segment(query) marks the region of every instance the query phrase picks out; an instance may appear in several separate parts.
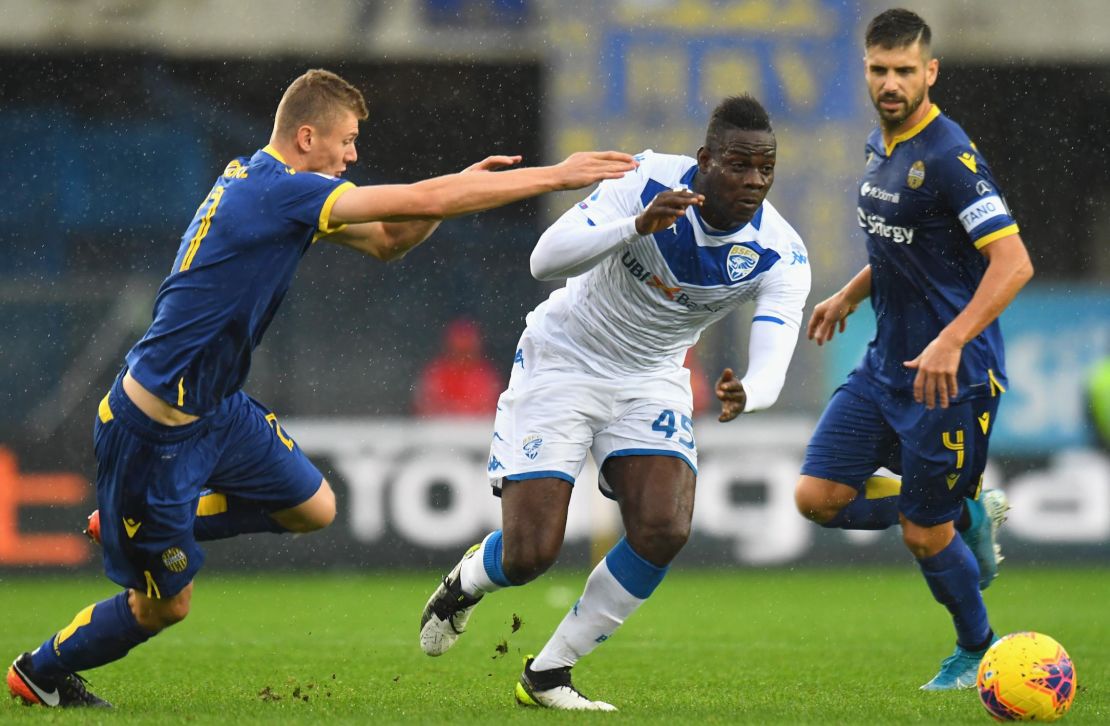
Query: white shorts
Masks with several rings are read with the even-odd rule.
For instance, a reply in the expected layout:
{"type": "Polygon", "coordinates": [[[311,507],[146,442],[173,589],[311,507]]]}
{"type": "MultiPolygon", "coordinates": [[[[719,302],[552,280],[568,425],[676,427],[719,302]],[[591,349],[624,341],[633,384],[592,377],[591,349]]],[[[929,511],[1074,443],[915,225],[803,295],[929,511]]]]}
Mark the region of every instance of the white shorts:
{"type": "MultiPolygon", "coordinates": [[[[566,353],[525,332],[518,345],[508,389],[499,398],[487,471],[493,489],[499,494],[503,479],[518,480],[552,477],[575,483],[590,452],[600,470],[609,457],[649,455],[677,457],[685,461],[696,474],[697,453],[691,416],[692,400],[688,370],[678,366],[673,373],[617,378],[603,376],[582,366],[566,353]]],[[[613,499],[610,486],[599,477],[601,492],[613,499]]]]}

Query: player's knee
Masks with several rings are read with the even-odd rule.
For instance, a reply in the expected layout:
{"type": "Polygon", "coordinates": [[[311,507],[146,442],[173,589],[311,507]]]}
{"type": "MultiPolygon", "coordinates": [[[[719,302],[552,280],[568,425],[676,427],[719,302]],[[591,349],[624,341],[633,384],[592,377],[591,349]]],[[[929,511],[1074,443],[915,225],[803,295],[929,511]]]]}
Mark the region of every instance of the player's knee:
{"type": "Polygon", "coordinates": [[[292,510],[286,510],[286,514],[275,517],[285,528],[294,533],[307,533],[322,529],[330,525],[336,517],[337,509],[334,492],[326,480],[322,480],[321,486],[313,496],[308,501],[292,510]]]}
{"type": "Polygon", "coordinates": [[[325,528],[333,522],[337,513],[337,507],[334,492],[325,478],[316,496],[317,500],[309,521],[312,530],[325,528]]]}
{"type": "Polygon", "coordinates": [[[132,589],[129,598],[129,604],[136,621],[144,629],[151,632],[157,632],[184,620],[190,611],[191,603],[192,583],[190,583],[182,591],[170,598],[164,600],[147,597],[132,589]]]}
{"type": "Polygon", "coordinates": [[[520,585],[532,581],[548,570],[554,563],[558,556],[561,543],[550,539],[545,542],[536,542],[528,543],[522,546],[507,547],[503,550],[502,563],[506,578],[515,585],[520,585]]]}
{"type": "Polygon", "coordinates": [[[903,542],[916,559],[925,559],[931,555],[928,539],[916,533],[911,533],[903,528],[903,542]]]}
{"type": "Polygon", "coordinates": [[[676,518],[665,521],[641,522],[635,527],[635,531],[630,530],[627,534],[628,541],[633,550],[643,558],[658,566],[665,566],[679,553],[689,539],[690,533],[690,522],[683,518],[676,518]]]}
{"type": "Polygon", "coordinates": [[[903,542],[915,558],[919,560],[928,558],[937,554],[946,547],[954,535],[954,528],[950,533],[949,528],[942,525],[930,527],[917,526],[903,519],[902,534],[903,542]]]}
{"type": "Polygon", "coordinates": [[[795,500],[796,508],[802,516],[818,524],[824,524],[832,520],[843,507],[844,503],[831,499],[823,487],[818,486],[808,477],[803,477],[797,484],[795,490],[795,500]]]}

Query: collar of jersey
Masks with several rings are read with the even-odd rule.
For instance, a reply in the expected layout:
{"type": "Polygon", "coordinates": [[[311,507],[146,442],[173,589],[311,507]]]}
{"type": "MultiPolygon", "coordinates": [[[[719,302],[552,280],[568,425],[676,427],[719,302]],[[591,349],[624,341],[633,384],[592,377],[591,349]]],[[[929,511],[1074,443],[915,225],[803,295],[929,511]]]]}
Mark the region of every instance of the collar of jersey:
{"type": "MultiPolygon", "coordinates": [[[[707,225],[696,208],[691,207],[694,216],[703,232],[707,235],[714,237],[726,237],[735,234],[750,224],[757,232],[760,227],[764,207],[762,203],[750,221],[739,225],[731,230],[718,230],[707,225]]],[[[680,181],[683,186],[692,190],[698,167],[694,165],[684,174],[680,181]]]]}
{"type": "Polygon", "coordinates": [[[265,153],[271,156],[284,165],[288,166],[287,162],[284,158],[272,145],[268,144],[261,150],[265,153]]]}
{"type": "Polygon", "coordinates": [[[907,131],[893,137],[889,145],[885,145],[886,157],[890,157],[895,147],[900,143],[911,139],[922,131],[934,120],[940,115],[941,111],[937,105],[933,104],[926,116],[918,123],[907,131]]]}

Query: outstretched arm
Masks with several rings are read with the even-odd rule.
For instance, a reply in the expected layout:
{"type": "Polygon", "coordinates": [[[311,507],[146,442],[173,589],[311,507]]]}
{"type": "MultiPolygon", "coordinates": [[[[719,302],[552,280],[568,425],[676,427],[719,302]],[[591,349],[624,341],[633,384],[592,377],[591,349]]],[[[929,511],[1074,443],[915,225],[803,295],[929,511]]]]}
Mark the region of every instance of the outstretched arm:
{"type": "Polygon", "coordinates": [[[673,225],[679,216],[683,216],[688,206],[702,204],[704,196],[687,191],[669,191],[658,194],[641,214],[596,225],[587,222],[573,209],[567,212],[542,235],[531,255],[530,265],[533,276],[539,280],[550,280],[570,277],[584,273],[623,244],[637,237],[650,234],[673,225]]]}
{"type": "MultiPolygon", "coordinates": [[[[440,220],[415,220],[406,222],[371,222],[349,225],[337,232],[323,238],[324,240],[346,246],[387,262],[399,259],[412,249],[427,239],[439,226],[440,220]]],[[[517,164],[521,161],[521,156],[491,156],[465,169],[462,173],[490,172],[517,164]]]]}
{"type": "Polygon", "coordinates": [[[940,408],[947,408],[949,399],[958,395],[957,376],[963,347],[978,335],[999,316],[1033,275],[1033,267],[1025,247],[1019,235],[1013,234],[997,240],[982,248],[981,252],[988,259],[988,267],[972,298],[965,307],[915,359],[903,363],[906,367],[917,370],[914,382],[914,399],[932,410],[939,401],[940,408]]]}
{"type": "Polygon", "coordinates": [[[859,304],[870,295],[871,281],[871,268],[868,264],[839,291],[815,306],[807,327],[807,338],[816,341],[819,346],[831,340],[836,332],[844,333],[848,316],[855,312],[859,304]]]}
{"type": "Polygon", "coordinates": [[[487,174],[462,173],[442,176],[407,185],[385,185],[358,187],[343,193],[335,202],[329,218],[330,226],[378,221],[393,222],[440,220],[486,210],[552,191],[581,188],[606,179],[614,179],[635,168],[636,163],[630,155],[610,151],[606,152],[578,152],[557,165],[519,169],[487,174]]]}

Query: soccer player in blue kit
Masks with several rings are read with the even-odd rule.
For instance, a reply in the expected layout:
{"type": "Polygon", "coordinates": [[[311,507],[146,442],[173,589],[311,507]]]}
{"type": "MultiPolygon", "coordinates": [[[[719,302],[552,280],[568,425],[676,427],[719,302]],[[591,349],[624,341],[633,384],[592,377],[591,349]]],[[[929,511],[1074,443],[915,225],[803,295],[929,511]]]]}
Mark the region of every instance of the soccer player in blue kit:
{"type": "Polygon", "coordinates": [[[994,639],[981,593],[997,572],[995,534],[1007,506],[1001,491],[980,492],[989,438],[1006,381],[1002,338],[997,318],[1034,273],[1015,223],[984,158],[964,132],[929,100],[928,90],[937,80],[939,63],[930,53],[931,31],[926,23],[912,11],[893,8],[873,18],[866,31],[866,80],[881,123],[866,144],[866,169],[858,194],[858,222],[865,232],[869,262],[845,287],[815,307],[806,333],[820,345],[831,340],[861,302],[869,296],[877,317],[877,331],[862,361],[832,397],[809,443],[795,497],[801,513],[828,528],[879,529],[901,522],[904,542],[916,559],[934,597],[951,612],[957,636],[956,648],[923,690],[972,688],[982,655],[994,639]],[[870,475],[882,466],[901,474],[901,484],[870,475]]]}
{"type": "Polygon", "coordinates": [[[182,238],[171,271],[158,292],[152,325],[126,356],[126,365],[99,406],[94,433],[98,511],[90,519],[90,531],[102,543],[106,575],[125,589],[116,596],[82,609],[69,625],[14,661],[6,676],[11,694],[29,704],[52,706],[108,706],[88,690],[78,672],[109,663],[188,615],[194,578],[205,560],[198,542],[253,532],[309,532],[329,525],[336,513],[335,497],[327,481],[280,426],[274,413],[241,391],[256,347],[285,295],[300,259],[319,238],[336,242],[386,261],[398,258],[428,237],[443,218],[480,211],[555,190],[578,188],[621,176],[637,166],[631,156],[615,152],[578,152],[558,165],[487,173],[518,162],[520,157],[492,156],[462,172],[412,184],[357,187],[340,176],[357,158],[355,141],[367,108],[361,92],[332,72],[313,69],[292,82],[280,101],[269,146],[229,163],[199,207],[182,238]]]}

